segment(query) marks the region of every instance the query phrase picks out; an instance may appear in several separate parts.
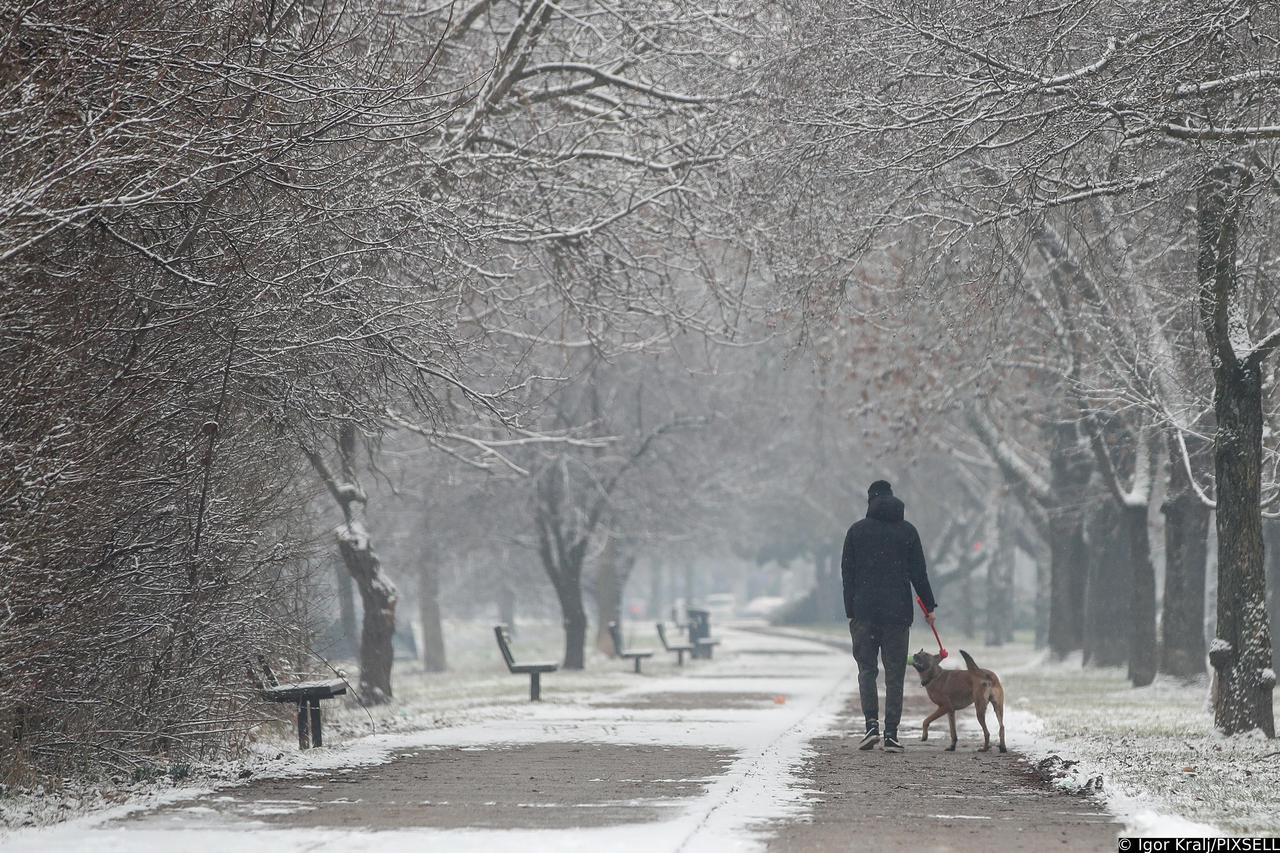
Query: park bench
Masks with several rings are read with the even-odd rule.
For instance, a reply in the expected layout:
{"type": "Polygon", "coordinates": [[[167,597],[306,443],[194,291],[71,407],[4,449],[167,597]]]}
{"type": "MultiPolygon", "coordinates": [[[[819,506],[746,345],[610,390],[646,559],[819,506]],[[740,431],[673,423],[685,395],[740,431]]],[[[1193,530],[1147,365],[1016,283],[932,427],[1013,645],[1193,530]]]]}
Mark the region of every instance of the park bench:
{"type": "Polygon", "coordinates": [[[527,663],[521,664],[516,662],[511,648],[511,640],[508,627],[504,624],[494,625],[494,633],[503,658],[510,673],[515,674],[530,674],[530,702],[540,701],[540,678],[542,673],[556,672],[560,664],[552,662],[527,663]]]}
{"type": "Polygon", "coordinates": [[[301,750],[323,746],[320,701],[347,693],[347,683],[342,679],[319,680],[302,682],[281,683],[264,656],[257,656],[258,669],[250,668],[251,673],[259,688],[259,695],[267,702],[295,703],[297,710],[297,725],[299,746],[301,750]]]}
{"type": "Polygon", "coordinates": [[[618,622],[610,622],[608,627],[614,644],[615,652],[618,657],[633,661],[635,673],[641,673],[641,661],[654,655],[654,651],[646,649],[640,650],[625,648],[621,627],[618,622]]]}
{"type": "Polygon", "coordinates": [[[694,651],[693,656],[696,659],[712,659],[714,648],[720,644],[721,640],[707,637],[709,638],[698,638],[696,642],[697,647],[694,651]]]}
{"type": "Polygon", "coordinates": [[[664,623],[662,622],[656,622],[657,633],[664,648],[667,652],[673,652],[677,654],[678,666],[683,666],[683,662],[685,653],[691,653],[695,650],[692,644],[683,643],[671,644],[668,640],[664,623]]]}

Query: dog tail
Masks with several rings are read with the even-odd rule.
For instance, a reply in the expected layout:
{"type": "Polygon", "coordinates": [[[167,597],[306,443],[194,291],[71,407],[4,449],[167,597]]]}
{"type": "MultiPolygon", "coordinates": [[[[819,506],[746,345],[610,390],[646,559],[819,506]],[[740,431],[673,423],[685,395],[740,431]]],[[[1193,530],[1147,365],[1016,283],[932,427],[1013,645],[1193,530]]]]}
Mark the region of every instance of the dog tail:
{"type": "Polygon", "coordinates": [[[959,650],[960,655],[962,656],[970,673],[981,676],[983,674],[974,660],[968,652],[964,650],[959,650]]]}

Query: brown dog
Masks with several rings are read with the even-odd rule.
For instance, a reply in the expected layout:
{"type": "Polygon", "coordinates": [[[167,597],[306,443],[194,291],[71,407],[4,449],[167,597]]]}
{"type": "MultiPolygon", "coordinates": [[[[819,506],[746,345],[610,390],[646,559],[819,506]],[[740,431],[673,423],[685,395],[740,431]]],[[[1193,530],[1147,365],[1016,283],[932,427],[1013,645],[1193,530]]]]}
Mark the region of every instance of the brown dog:
{"type": "Polygon", "coordinates": [[[959,652],[966,662],[966,670],[941,669],[941,657],[921,650],[912,656],[911,663],[917,671],[929,697],[939,707],[922,722],[921,741],[928,740],[929,723],[946,714],[950,722],[951,744],[946,750],[955,751],[957,741],[955,712],[971,704],[975,704],[977,718],[984,734],[984,744],[978,751],[989,751],[990,737],[985,717],[988,704],[993,705],[999,725],[999,752],[1006,753],[1005,730],[1003,720],[1004,692],[1000,681],[994,672],[978,667],[971,656],[963,649],[959,652]]]}

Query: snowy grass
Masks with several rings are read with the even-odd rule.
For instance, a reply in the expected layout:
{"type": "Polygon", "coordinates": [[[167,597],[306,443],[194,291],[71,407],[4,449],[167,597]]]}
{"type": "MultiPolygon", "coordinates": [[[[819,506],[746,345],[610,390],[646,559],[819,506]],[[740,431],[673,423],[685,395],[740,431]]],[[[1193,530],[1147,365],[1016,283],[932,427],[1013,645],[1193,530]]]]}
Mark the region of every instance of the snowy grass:
{"type": "MultiPolygon", "coordinates": [[[[1190,684],[1164,678],[1145,688],[1132,689],[1122,669],[1082,669],[1078,662],[1040,663],[1013,668],[1006,677],[1014,710],[1029,712],[1044,723],[1037,737],[1037,752],[1046,754],[1058,746],[1061,757],[1081,762],[1073,769],[1076,780],[1102,775],[1104,797],[1135,833],[1160,835],[1183,834],[1280,834],[1280,746],[1261,737],[1224,738],[1214,730],[1207,700],[1208,680],[1190,684]]],[[[996,651],[987,654],[995,663],[996,651]]]]}
{"type": "MultiPolygon", "coordinates": [[[[1207,678],[1190,684],[1162,677],[1146,688],[1132,689],[1122,668],[1082,668],[1078,659],[1050,663],[1046,653],[1033,649],[1029,635],[1019,635],[1014,644],[993,648],[976,639],[957,635],[941,627],[948,650],[967,649],[981,666],[997,671],[1005,685],[1010,714],[1007,720],[1009,744],[1038,762],[1054,755],[1077,763],[1062,770],[1058,782],[1065,787],[1084,788],[1091,779],[1102,776],[1102,796],[1130,833],[1147,835],[1280,834],[1280,743],[1259,737],[1224,738],[1213,729],[1207,678]]],[[[926,625],[913,627],[912,649],[936,647],[926,625]]],[[[815,633],[829,639],[848,640],[845,624],[815,628],[815,633]]],[[[976,728],[971,714],[960,714],[961,724],[976,728]]]]}
{"type": "MultiPolygon", "coordinates": [[[[354,690],[341,702],[326,703],[325,733],[333,731],[335,745],[371,734],[445,726],[473,720],[479,715],[520,707],[528,703],[529,676],[509,674],[502,660],[489,622],[469,620],[445,620],[449,672],[428,674],[417,660],[397,659],[393,669],[394,701],[372,708],[363,706],[354,690]]],[[[604,655],[593,647],[594,636],[588,636],[586,669],[578,672],[560,671],[542,676],[542,702],[547,703],[576,703],[587,695],[627,686],[629,667],[604,655]]],[[[563,633],[558,621],[521,621],[513,643],[517,661],[560,661],[563,655],[563,633]]],[[[659,674],[674,670],[674,657],[659,655],[646,663],[646,670],[659,674]]],[[[641,630],[646,624],[633,624],[627,640],[638,646],[655,646],[641,630]]],[[[358,667],[351,661],[338,665],[353,687],[358,686],[358,667]]],[[[273,733],[270,740],[283,746],[293,738],[291,724],[286,722],[281,733],[273,733]]]]}

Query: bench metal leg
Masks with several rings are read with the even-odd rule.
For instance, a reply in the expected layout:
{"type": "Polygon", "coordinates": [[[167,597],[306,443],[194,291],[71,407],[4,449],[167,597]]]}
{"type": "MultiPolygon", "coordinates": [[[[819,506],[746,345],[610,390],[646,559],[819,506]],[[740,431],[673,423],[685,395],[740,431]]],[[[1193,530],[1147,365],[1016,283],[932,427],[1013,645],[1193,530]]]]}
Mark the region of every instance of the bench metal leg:
{"type": "Polygon", "coordinates": [[[320,699],[310,699],[310,715],[311,745],[314,747],[322,747],[322,742],[320,699]]]}
{"type": "Polygon", "coordinates": [[[540,672],[531,672],[530,693],[530,701],[535,702],[540,701],[540,672]]]}
{"type": "Polygon", "coordinates": [[[682,667],[684,662],[684,650],[677,650],[678,666],[682,667]]]}
{"type": "Polygon", "coordinates": [[[637,656],[634,660],[634,672],[638,674],[641,673],[641,658],[637,656]]]}
{"type": "Polygon", "coordinates": [[[309,748],[310,744],[309,727],[309,714],[306,700],[299,700],[297,703],[297,722],[299,746],[300,750],[305,750],[309,748]]]}

